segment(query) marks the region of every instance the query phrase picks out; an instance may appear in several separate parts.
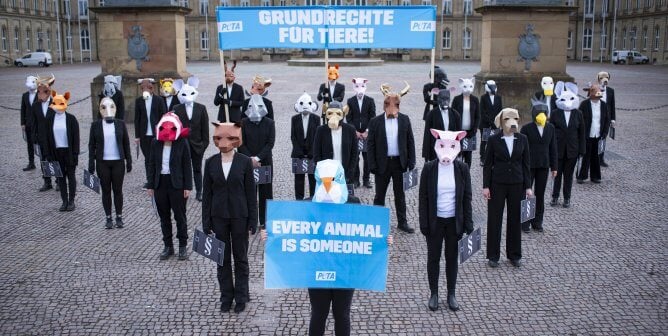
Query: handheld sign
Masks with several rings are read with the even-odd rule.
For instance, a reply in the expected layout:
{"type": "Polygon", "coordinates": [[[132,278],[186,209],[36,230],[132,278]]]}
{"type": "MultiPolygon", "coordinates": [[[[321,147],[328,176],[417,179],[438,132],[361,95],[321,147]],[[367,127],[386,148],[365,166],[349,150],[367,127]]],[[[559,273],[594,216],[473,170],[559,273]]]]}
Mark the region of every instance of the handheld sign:
{"type": "Polygon", "coordinates": [[[272,177],[272,170],[271,166],[259,166],[261,167],[254,168],[253,173],[254,180],[256,185],[262,184],[266,184],[271,183],[272,177]]]}
{"type": "Polygon", "coordinates": [[[610,126],[609,133],[609,137],[614,140],[615,138],[615,128],[614,126],[610,126]]]}
{"type": "Polygon", "coordinates": [[[418,170],[419,169],[415,168],[411,170],[403,173],[403,187],[404,191],[412,188],[418,185],[418,170]]]}
{"type": "Polygon", "coordinates": [[[100,181],[98,177],[93,174],[91,174],[88,170],[84,170],[82,183],[89,188],[95,192],[99,194],[100,192],[100,181]]]}
{"type": "Polygon", "coordinates": [[[207,235],[203,232],[197,229],[196,229],[194,233],[193,242],[193,251],[205,257],[214,261],[219,265],[223,266],[224,257],[224,253],[225,243],[222,241],[217,239],[212,235],[207,235]]]}
{"type": "Polygon", "coordinates": [[[63,177],[62,171],[60,165],[58,161],[41,161],[41,166],[42,172],[44,177],[63,177]]]}
{"type": "Polygon", "coordinates": [[[605,152],[606,144],[606,140],[604,139],[600,139],[598,145],[598,153],[599,155],[605,152]]]}
{"type": "Polygon", "coordinates": [[[358,151],[361,152],[367,152],[367,140],[365,139],[358,139],[358,151]]]}
{"type": "Polygon", "coordinates": [[[476,137],[474,137],[466,138],[466,137],[461,140],[461,151],[472,151],[476,150],[476,137]]]}
{"type": "Polygon", "coordinates": [[[500,129],[488,128],[483,128],[482,137],[482,141],[486,142],[487,140],[488,142],[488,138],[496,134],[499,130],[500,129]]]}
{"type": "Polygon", "coordinates": [[[314,173],[315,165],[311,159],[305,158],[292,158],[292,173],[295,174],[312,174],[314,173]]]}
{"type": "Polygon", "coordinates": [[[534,197],[529,197],[521,201],[521,223],[523,223],[535,218],[536,204],[536,198],[534,197]]]}
{"type": "Polygon", "coordinates": [[[468,260],[468,259],[481,249],[481,228],[476,228],[471,234],[463,238],[458,241],[459,257],[459,263],[461,264],[468,260]]]}

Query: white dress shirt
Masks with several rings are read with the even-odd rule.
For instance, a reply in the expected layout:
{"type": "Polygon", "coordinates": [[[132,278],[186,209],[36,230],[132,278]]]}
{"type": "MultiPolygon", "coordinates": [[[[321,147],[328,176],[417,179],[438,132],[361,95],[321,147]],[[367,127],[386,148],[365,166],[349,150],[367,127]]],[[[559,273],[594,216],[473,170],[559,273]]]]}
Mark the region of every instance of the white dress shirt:
{"type": "Polygon", "coordinates": [[[391,156],[399,156],[398,133],[398,117],[389,119],[385,115],[385,124],[387,147],[387,153],[388,157],[391,156]]]}
{"type": "Polygon", "coordinates": [[[153,130],[151,126],[151,117],[150,119],[152,101],[153,95],[149,95],[149,97],[145,102],[145,106],[147,118],[147,125],[146,136],[153,136],[153,130]]]}
{"type": "Polygon", "coordinates": [[[331,130],[332,141],[333,153],[333,159],[342,162],[342,127],[340,127],[336,130],[331,130]]]}
{"type": "Polygon", "coordinates": [[[507,149],[508,149],[508,153],[512,156],[513,151],[514,139],[514,135],[509,135],[511,136],[502,136],[502,137],[505,141],[507,149]]]}
{"type": "Polygon", "coordinates": [[[103,121],[102,124],[104,140],[103,156],[103,160],[121,160],[120,155],[116,139],[115,128],[115,123],[108,123],[103,121]]]}
{"type": "Polygon", "coordinates": [[[445,109],[440,109],[441,115],[443,122],[444,128],[442,129],[447,131],[449,126],[449,115],[448,117],[449,109],[447,108],[445,109]]]}
{"type": "Polygon", "coordinates": [[[41,102],[42,112],[44,117],[46,117],[48,109],[50,104],[50,100],[45,101],[47,102],[41,102]]]}
{"type": "Polygon", "coordinates": [[[545,96],[545,103],[547,107],[547,116],[549,119],[549,117],[551,113],[551,103],[552,96],[545,96]]]}
{"type": "Polygon", "coordinates": [[[571,113],[571,111],[564,111],[564,113],[566,125],[568,127],[570,119],[571,113]]]}
{"type": "Polygon", "coordinates": [[[170,165],[169,165],[171,154],[171,146],[164,145],[163,147],[163,151],[161,167],[161,174],[170,174],[170,165]]]}
{"type": "Polygon", "coordinates": [[[438,170],[437,195],[436,204],[437,202],[437,216],[443,218],[448,218],[455,217],[456,203],[456,188],[454,172],[454,164],[445,165],[438,163],[438,170]]]}
{"type": "Polygon", "coordinates": [[[330,81],[329,84],[329,91],[331,100],[334,101],[334,93],[336,85],[336,81],[330,81]]]}
{"type": "Polygon", "coordinates": [[[232,162],[222,162],[222,167],[225,179],[227,179],[231,168],[232,162]]]}
{"type": "Polygon", "coordinates": [[[537,128],[539,133],[541,137],[543,136],[544,126],[537,125],[537,128]]]}
{"type": "Polygon", "coordinates": [[[66,121],[66,113],[55,113],[53,128],[54,137],[56,148],[67,148],[68,146],[67,128],[66,121]]]}
{"type": "Polygon", "coordinates": [[[175,96],[170,96],[166,97],[166,106],[168,110],[171,104],[171,102],[174,97],[175,96]]]}
{"type": "Polygon", "coordinates": [[[464,96],[463,97],[462,126],[462,130],[470,130],[472,121],[470,107],[470,97],[464,96]]]}
{"type": "Polygon", "coordinates": [[[34,103],[36,95],[37,94],[35,90],[35,92],[29,91],[29,101],[31,106],[34,103]]]}
{"type": "Polygon", "coordinates": [[[493,105],[494,103],[495,95],[490,94],[489,96],[491,104],[493,105]]]}
{"type": "Polygon", "coordinates": [[[596,101],[596,102],[592,100],[591,103],[592,117],[592,121],[590,129],[589,138],[596,138],[600,137],[600,133],[601,111],[601,105],[600,101],[596,101]]]}
{"type": "Polygon", "coordinates": [[[309,118],[309,114],[304,115],[303,113],[302,115],[302,122],[304,139],[308,138],[307,137],[308,125],[309,118]]]}
{"type": "Polygon", "coordinates": [[[185,106],[186,112],[188,119],[188,120],[192,120],[193,110],[193,104],[192,102],[190,103],[186,103],[185,106]]]}

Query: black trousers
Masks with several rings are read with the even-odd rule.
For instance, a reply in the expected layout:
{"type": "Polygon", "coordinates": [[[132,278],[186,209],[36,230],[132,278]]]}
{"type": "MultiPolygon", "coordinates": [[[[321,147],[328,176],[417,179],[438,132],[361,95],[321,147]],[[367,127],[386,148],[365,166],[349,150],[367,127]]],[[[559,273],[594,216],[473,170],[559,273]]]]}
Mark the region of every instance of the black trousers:
{"type": "Polygon", "coordinates": [[[427,269],[429,285],[432,294],[437,294],[439,286],[440,261],[443,244],[445,241],[445,252],[446,280],[448,293],[455,292],[458,270],[458,241],[462,235],[457,235],[455,217],[443,218],[437,217],[436,231],[431,233],[426,237],[428,253],[427,256],[427,269]]]}
{"type": "Polygon", "coordinates": [[[522,184],[501,184],[493,182],[490,189],[491,194],[491,198],[488,202],[487,239],[487,259],[497,262],[500,258],[500,245],[504,206],[507,205],[506,246],[506,255],[509,260],[518,260],[522,258],[521,247],[520,203],[525,193],[522,184]]]}
{"type": "Polygon", "coordinates": [[[244,303],[248,301],[249,281],[249,267],[247,254],[249,243],[249,232],[246,225],[247,218],[222,218],[214,217],[212,220],[215,234],[217,238],[225,243],[224,257],[223,266],[217,265],[217,277],[221,292],[220,302],[231,305],[232,299],[238,303],[244,303]],[[234,259],[234,280],[232,269],[232,256],[234,259]]]}
{"type": "Polygon", "coordinates": [[[563,191],[564,199],[571,199],[571,193],[573,180],[574,170],[577,162],[577,158],[567,158],[565,157],[558,160],[558,170],[557,175],[554,180],[552,196],[554,198],[559,198],[560,191],[563,177],[563,191]]]}
{"type": "Polygon", "coordinates": [[[75,199],[76,191],[76,165],[70,165],[69,150],[68,148],[57,148],[55,153],[56,159],[59,163],[63,176],[56,178],[60,191],[61,198],[63,202],[73,201],[75,199]]]}
{"type": "Polygon", "coordinates": [[[586,154],[583,156],[582,163],[577,179],[581,180],[585,180],[590,177],[593,180],[601,180],[601,174],[600,157],[598,153],[599,138],[586,138],[586,154]]]}
{"type": "MultiPolygon", "coordinates": [[[[266,216],[266,204],[268,199],[273,199],[273,183],[269,183],[267,184],[261,184],[257,185],[258,201],[258,205],[260,225],[263,227],[265,226],[266,216]]],[[[273,175],[272,178],[273,180],[273,175]]]]}
{"type": "Polygon", "coordinates": [[[148,176],[147,172],[149,171],[148,164],[148,159],[150,154],[151,144],[154,138],[153,136],[141,136],[140,139],[140,147],[142,154],[144,157],[145,168],[146,176],[147,176],[146,180],[148,180],[148,176]]]}
{"type": "Polygon", "coordinates": [[[315,190],[315,186],[316,184],[314,174],[294,174],[295,196],[296,200],[303,200],[305,197],[305,176],[308,176],[309,186],[309,196],[313,197],[315,190]]]}
{"type": "Polygon", "coordinates": [[[202,166],[203,154],[198,154],[191,148],[190,152],[191,156],[191,160],[193,173],[194,183],[196,192],[199,193],[202,191],[202,166]]]}
{"type": "Polygon", "coordinates": [[[159,187],[154,192],[154,196],[158,213],[160,218],[162,232],[164,245],[168,247],[173,246],[173,234],[171,222],[171,213],[173,210],[177,229],[177,238],[179,242],[179,247],[183,247],[187,246],[187,241],[188,235],[187,230],[186,203],[187,199],[184,196],[184,190],[173,188],[169,174],[160,175],[159,187]]]}
{"type": "Polygon", "coordinates": [[[375,190],[374,205],[384,206],[386,193],[391,179],[394,193],[396,214],[399,226],[407,225],[406,210],[405,193],[403,189],[403,173],[404,171],[401,166],[400,158],[397,156],[395,157],[388,157],[387,166],[383,174],[375,174],[375,190]]]}
{"type": "Polygon", "coordinates": [[[545,204],[544,197],[548,177],[549,173],[549,168],[532,168],[531,171],[532,183],[534,190],[534,194],[536,198],[536,207],[535,218],[529,222],[534,229],[542,228],[545,204]]]}
{"type": "Polygon", "coordinates": [[[113,190],[113,201],[115,208],[115,212],[117,216],[122,215],[123,205],[123,184],[125,172],[125,164],[124,160],[97,160],[96,169],[100,182],[103,206],[106,216],[111,216],[112,192],[113,190]]]}
{"type": "MultiPolygon", "coordinates": [[[[367,152],[361,152],[362,157],[364,162],[363,163],[363,167],[362,174],[363,182],[368,182],[370,178],[370,170],[367,159],[367,152]]],[[[353,182],[359,182],[360,175],[359,162],[355,165],[354,180],[353,182]]]]}
{"type": "Polygon", "coordinates": [[[32,130],[27,125],[24,131],[26,139],[28,156],[29,162],[30,165],[34,165],[34,155],[35,157],[34,148],[34,141],[32,133],[32,130]]]}
{"type": "Polygon", "coordinates": [[[350,328],[350,309],[354,293],[354,289],[308,289],[309,297],[311,305],[311,316],[309,326],[309,336],[323,336],[326,328],[326,322],[330,309],[331,305],[335,322],[335,336],[349,336],[351,331],[350,328]]]}

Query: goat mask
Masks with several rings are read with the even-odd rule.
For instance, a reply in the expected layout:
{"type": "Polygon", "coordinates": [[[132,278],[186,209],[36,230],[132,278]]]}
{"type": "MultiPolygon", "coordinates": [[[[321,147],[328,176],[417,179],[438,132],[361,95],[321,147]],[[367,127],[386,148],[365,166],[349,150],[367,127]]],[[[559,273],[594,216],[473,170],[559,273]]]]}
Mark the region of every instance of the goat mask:
{"type": "Polygon", "coordinates": [[[347,202],[348,196],[348,191],[345,179],[345,173],[341,163],[336,160],[329,159],[325,160],[322,160],[317,163],[314,173],[316,184],[315,192],[313,198],[313,202],[343,204],[347,202]]]}
{"type": "Polygon", "coordinates": [[[171,112],[166,112],[162,117],[158,123],[156,128],[157,140],[160,141],[175,141],[188,135],[188,129],[184,128],[179,118],[175,113],[171,112]]]}
{"type": "Polygon", "coordinates": [[[400,98],[409,92],[411,86],[405,81],[405,87],[398,93],[392,92],[391,87],[387,84],[381,84],[381,91],[384,96],[384,108],[385,114],[387,119],[397,118],[400,111],[400,98]]]}
{"type": "Polygon", "coordinates": [[[437,130],[432,128],[430,131],[432,135],[436,140],[434,147],[435,152],[439,162],[439,164],[448,165],[452,163],[460,152],[461,148],[460,140],[466,136],[466,131],[457,131],[457,132],[437,130]]]}
{"type": "Polygon", "coordinates": [[[227,123],[211,122],[215,126],[213,136],[213,141],[216,147],[223,153],[227,153],[241,146],[242,142],[241,125],[238,123],[227,123]]]}
{"type": "Polygon", "coordinates": [[[49,77],[40,77],[38,76],[36,81],[37,83],[37,97],[40,102],[47,102],[52,95],[51,88],[55,81],[55,77],[53,74],[49,77]]]}
{"type": "Polygon", "coordinates": [[[494,121],[497,128],[502,128],[504,133],[514,133],[518,131],[519,127],[519,114],[518,110],[510,108],[504,108],[496,116],[494,121]]]}

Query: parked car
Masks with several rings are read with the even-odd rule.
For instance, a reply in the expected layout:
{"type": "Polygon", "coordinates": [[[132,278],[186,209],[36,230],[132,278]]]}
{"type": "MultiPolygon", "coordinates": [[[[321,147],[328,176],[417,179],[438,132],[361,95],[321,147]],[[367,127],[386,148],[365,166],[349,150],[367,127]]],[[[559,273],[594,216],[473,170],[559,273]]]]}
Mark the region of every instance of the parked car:
{"type": "Polygon", "coordinates": [[[33,52],[28,54],[27,54],[22,57],[18,59],[14,60],[14,65],[18,67],[29,66],[35,66],[46,67],[50,66],[53,62],[52,61],[52,55],[48,52],[33,52]]]}
{"type": "Polygon", "coordinates": [[[612,60],[614,64],[625,64],[629,63],[638,64],[645,64],[649,63],[649,58],[643,55],[636,51],[628,50],[617,50],[612,53],[612,60]]]}

